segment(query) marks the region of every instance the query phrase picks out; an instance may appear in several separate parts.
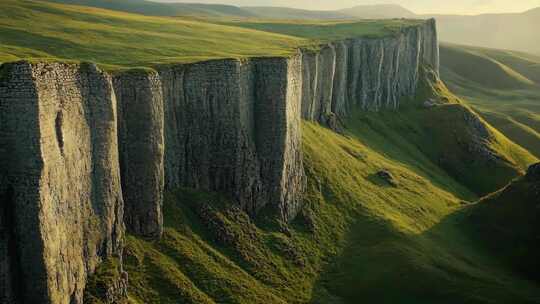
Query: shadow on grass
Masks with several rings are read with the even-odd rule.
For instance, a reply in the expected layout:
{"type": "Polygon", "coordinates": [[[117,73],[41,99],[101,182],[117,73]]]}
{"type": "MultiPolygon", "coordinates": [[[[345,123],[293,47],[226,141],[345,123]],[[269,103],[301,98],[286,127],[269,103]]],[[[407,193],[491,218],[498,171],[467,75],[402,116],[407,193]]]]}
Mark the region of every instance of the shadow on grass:
{"type": "Polygon", "coordinates": [[[388,223],[373,222],[363,218],[357,219],[347,234],[344,248],[323,270],[313,289],[312,304],[333,303],[337,304],[358,303],[401,303],[405,304],[454,303],[540,303],[540,285],[521,279],[519,275],[514,273],[490,252],[468,236],[469,228],[464,228],[467,208],[446,217],[439,223],[420,234],[407,234],[398,231],[388,223]]]}

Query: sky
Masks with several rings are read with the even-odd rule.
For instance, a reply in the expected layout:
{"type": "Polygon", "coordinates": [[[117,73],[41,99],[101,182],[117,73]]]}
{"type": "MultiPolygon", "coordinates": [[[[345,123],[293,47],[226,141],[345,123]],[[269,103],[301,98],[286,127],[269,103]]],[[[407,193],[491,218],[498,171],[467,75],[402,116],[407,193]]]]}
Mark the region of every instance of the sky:
{"type": "Polygon", "coordinates": [[[327,10],[345,8],[365,4],[398,4],[419,14],[470,14],[493,13],[522,12],[535,7],[540,7],[540,0],[153,0],[164,2],[186,2],[230,4],[240,6],[281,6],[301,8],[315,10],[327,10]]]}

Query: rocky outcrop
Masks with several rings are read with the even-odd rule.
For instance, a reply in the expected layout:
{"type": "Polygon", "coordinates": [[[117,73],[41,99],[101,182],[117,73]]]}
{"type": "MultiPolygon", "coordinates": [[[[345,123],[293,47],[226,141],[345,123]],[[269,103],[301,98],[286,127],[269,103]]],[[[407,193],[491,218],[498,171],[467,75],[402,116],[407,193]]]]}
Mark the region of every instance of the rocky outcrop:
{"type": "Polygon", "coordinates": [[[150,238],[158,238],[162,235],[163,218],[162,209],[164,185],[164,126],[163,103],[161,80],[156,72],[140,71],[132,71],[116,75],[113,80],[118,106],[118,123],[120,164],[123,195],[125,204],[124,213],[124,220],[129,233],[150,238]]]}
{"type": "MultiPolygon", "coordinates": [[[[305,180],[301,146],[301,119],[318,121],[336,130],[341,128],[341,120],[357,110],[397,109],[404,97],[414,96],[423,64],[438,72],[438,48],[434,20],[420,26],[404,28],[394,36],[377,39],[355,39],[325,44],[318,52],[301,50],[289,58],[273,58],[229,59],[163,67],[155,71],[124,72],[111,76],[92,65],[23,62],[3,65],[0,71],[0,242],[0,303],[81,303],[87,278],[101,261],[121,252],[125,224],[130,233],[149,238],[160,238],[163,227],[163,191],[186,187],[222,193],[236,203],[235,207],[254,216],[264,208],[273,211],[283,224],[294,218],[300,209],[305,180]]],[[[112,299],[124,294],[125,281],[118,281],[107,298],[112,299]]]]}
{"type": "Polygon", "coordinates": [[[1,285],[9,288],[0,295],[3,303],[82,303],[83,291],[87,277],[103,259],[119,253],[122,246],[123,230],[123,205],[118,166],[116,119],[116,105],[110,77],[92,65],[44,64],[15,63],[3,66],[9,71],[0,84],[0,134],[2,185],[2,264],[1,285]]]}

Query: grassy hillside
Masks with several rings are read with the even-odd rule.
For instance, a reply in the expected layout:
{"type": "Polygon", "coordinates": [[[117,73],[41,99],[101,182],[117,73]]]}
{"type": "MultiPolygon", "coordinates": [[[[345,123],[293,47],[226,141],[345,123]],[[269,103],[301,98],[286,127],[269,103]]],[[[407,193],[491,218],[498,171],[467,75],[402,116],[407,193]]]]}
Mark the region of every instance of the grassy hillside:
{"type": "Polygon", "coordinates": [[[241,20],[225,21],[222,23],[261,31],[287,35],[304,38],[317,41],[322,41],[341,40],[353,37],[367,37],[376,38],[394,35],[405,27],[418,25],[424,22],[423,20],[373,20],[351,21],[296,21],[292,22],[287,20],[241,20]]]}
{"type": "MultiPolygon", "coordinates": [[[[383,151],[396,159],[405,160],[409,163],[418,163],[422,157],[429,159],[431,163],[441,168],[454,179],[471,191],[481,196],[497,190],[506,185],[510,180],[524,172],[528,165],[535,162],[536,158],[523,148],[515,144],[473,112],[459,99],[449,92],[445,85],[434,77],[426,77],[426,81],[421,82],[417,98],[418,104],[409,102],[410,106],[404,107],[397,112],[366,113],[361,111],[346,122],[348,128],[364,134],[363,140],[377,151],[383,151]],[[419,105],[423,100],[433,99],[440,105],[427,108],[419,105]]],[[[440,182],[441,187],[449,184],[440,182]]],[[[429,172],[434,170],[424,169],[429,172]]]]}
{"type": "Polygon", "coordinates": [[[353,7],[340,10],[338,12],[357,18],[364,19],[377,19],[400,18],[418,18],[418,15],[407,9],[399,5],[393,4],[381,4],[377,5],[360,5],[353,7]]]}
{"type": "Polygon", "coordinates": [[[57,4],[47,2],[28,0],[3,0],[0,12],[0,63],[22,59],[39,59],[48,58],[89,61],[111,66],[150,66],[158,64],[190,62],[218,58],[234,58],[254,56],[287,56],[293,53],[297,47],[315,46],[318,41],[354,36],[385,35],[392,34],[398,27],[410,25],[407,21],[347,23],[343,22],[295,23],[291,21],[278,23],[232,24],[216,24],[190,18],[151,17],[95,8],[57,4]],[[276,33],[293,34],[298,32],[298,38],[276,33]],[[256,28],[269,31],[264,33],[256,28]]]}
{"type": "Polygon", "coordinates": [[[533,280],[540,280],[540,275],[538,271],[540,264],[538,257],[540,253],[540,245],[538,241],[540,234],[540,176],[532,177],[519,178],[500,191],[483,199],[476,205],[467,210],[468,220],[471,224],[473,233],[478,237],[478,241],[486,245],[495,253],[503,258],[506,263],[533,280]]]}
{"type": "Polygon", "coordinates": [[[285,7],[240,7],[225,5],[186,3],[158,3],[146,0],[45,0],[59,3],[76,4],[155,16],[202,16],[216,18],[246,18],[304,20],[330,20],[373,19],[414,18],[419,19],[436,17],[438,23],[439,35],[442,41],[461,44],[474,45],[493,48],[517,50],[536,54],[540,56],[540,41],[537,37],[540,24],[540,7],[523,13],[495,14],[489,14],[473,16],[449,15],[418,15],[398,5],[362,5],[335,11],[317,11],[306,9],[296,9],[285,7]]]}
{"type": "Polygon", "coordinates": [[[80,5],[139,14],[154,16],[196,16],[223,17],[227,16],[232,17],[255,17],[252,13],[235,6],[229,5],[209,4],[187,3],[162,3],[144,0],[59,0],[46,0],[46,1],[65,4],[80,5]]]}
{"type": "Polygon", "coordinates": [[[441,72],[443,80],[448,84],[452,91],[461,96],[481,114],[491,124],[511,139],[540,158],[540,104],[540,58],[535,56],[516,52],[476,48],[453,45],[442,45],[441,50],[441,72]]]}
{"type": "Polygon", "coordinates": [[[64,59],[91,61],[103,64],[125,66],[136,66],[175,62],[187,62],[214,58],[256,56],[283,56],[291,53],[293,49],[308,42],[301,39],[235,27],[213,24],[192,20],[158,17],[150,17],[113,11],[75,6],[69,6],[37,1],[3,0],[0,12],[0,62],[20,59],[50,57],[64,59]]]}
{"type": "Polygon", "coordinates": [[[295,19],[299,20],[306,19],[376,19],[399,18],[417,18],[417,15],[410,11],[398,5],[360,5],[354,7],[333,11],[319,11],[299,9],[284,7],[242,7],[242,9],[248,11],[261,18],[280,19],[295,19]]]}
{"type": "Polygon", "coordinates": [[[353,16],[347,15],[347,14],[334,11],[320,11],[303,9],[299,9],[284,7],[243,7],[242,9],[251,13],[256,16],[260,18],[273,19],[278,19],[285,20],[283,19],[293,20],[312,19],[310,20],[329,19],[353,19],[353,16]]]}

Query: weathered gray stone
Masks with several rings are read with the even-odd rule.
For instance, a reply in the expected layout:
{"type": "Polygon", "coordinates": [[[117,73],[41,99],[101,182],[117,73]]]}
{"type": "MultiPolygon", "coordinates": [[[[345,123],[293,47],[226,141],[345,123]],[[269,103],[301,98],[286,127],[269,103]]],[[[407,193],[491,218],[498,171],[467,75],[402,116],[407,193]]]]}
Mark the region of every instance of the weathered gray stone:
{"type": "Polygon", "coordinates": [[[438,75],[439,67],[439,51],[435,20],[430,20],[421,26],[404,28],[398,35],[379,39],[372,39],[362,38],[324,44],[319,52],[307,51],[302,51],[302,73],[303,77],[302,90],[302,119],[317,121],[328,126],[328,121],[334,123],[335,119],[329,120],[328,116],[334,114],[342,118],[347,117],[353,110],[361,108],[367,110],[394,109],[399,108],[401,99],[415,95],[422,66],[430,66],[438,75]]]}
{"type": "Polygon", "coordinates": [[[285,58],[244,60],[218,60],[164,69],[160,71],[163,85],[165,110],[165,165],[166,187],[172,189],[181,186],[220,192],[228,195],[252,216],[265,206],[277,207],[283,217],[292,217],[299,204],[303,178],[303,168],[300,147],[300,87],[301,82],[299,57],[289,60],[285,58]]]}
{"type": "Polygon", "coordinates": [[[128,232],[148,238],[160,238],[163,228],[163,216],[162,211],[164,184],[164,169],[163,165],[164,153],[164,124],[162,86],[159,77],[156,72],[138,71],[123,73],[114,77],[113,81],[118,104],[118,123],[120,163],[123,196],[125,205],[124,212],[124,219],[128,232]]]}
{"type": "Polygon", "coordinates": [[[2,204],[2,222],[9,218],[7,233],[8,245],[7,263],[12,289],[1,296],[9,303],[15,296],[18,302],[31,303],[82,303],[82,296],[87,276],[101,260],[121,251],[123,236],[123,207],[118,166],[116,123],[116,106],[110,78],[92,65],[79,66],[59,63],[45,64],[31,64],[23,62],[6,65],[10,74],[0,82],[0,146],[5,147],[0,165],[0,171],[3,175],[2,204]]]}

